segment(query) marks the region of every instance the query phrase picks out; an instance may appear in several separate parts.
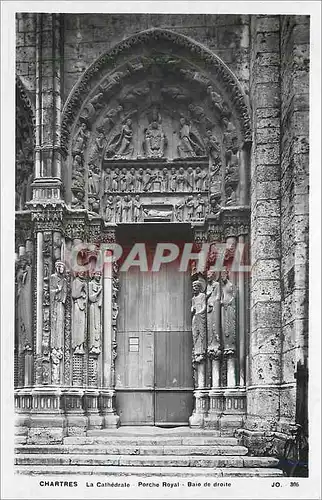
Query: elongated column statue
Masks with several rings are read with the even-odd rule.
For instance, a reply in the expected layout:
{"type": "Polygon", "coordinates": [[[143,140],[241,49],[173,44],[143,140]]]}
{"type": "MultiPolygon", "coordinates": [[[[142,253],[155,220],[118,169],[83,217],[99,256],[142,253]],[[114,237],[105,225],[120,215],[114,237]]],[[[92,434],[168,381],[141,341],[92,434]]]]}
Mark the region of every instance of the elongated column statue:
{"type": "Polygon", "coordinates": [[[207,342],[206,333],[206,296],[205,292],[206,284],[199,279],[192,283],[193,292],[191,312],[192,312],[192,326],[193,354],[192,359],[196,375],[194,396],[195,400],[193,413],[189,419],[189,423],[191,427],[203,427],[204,423],[204,419],[208,409],[208,392],[205,388],[205,362],[207,342]]]}
{"type": "Polygon", "coordinates": [[[96,272],[93,278],[89,283],[88,295],[89,303],[89,354],[100,354],[101,350],[101,343],[102,321],[101,317],[102,303],[102,293],[103,287],[101,281],[101,272],[96,272]]]}
{"type": "Polygon", "coordinates": [[[55,384],[59,384],[61,379],[61,361],[63,357],[64,333],[65,305],[67,294],[67,281],[65,275],[65,264],[61,261],[57,260],[55,264],[55,273],[51,275],[50,282],[51,304],[51,349],[52,371],[52,382],[55,384]]]}
{"type": "Polygon", "coordinates": [[[220,320],[220,300],[221,296],[220,283],[218,282],[219,274],[212,271],[209,271],[207,275],[208,283],[206,292],[207,298],[207,328],[208,340],[207,353],[212,362],[212,388],[218,388],[220,385],[220,366],[221,348],[220,329],[221,325],[220,320]]]}
{"type": "Polygon", "coordinates": [[[227,387],[236,387],[236,306],[236,291],[234,285],[229,279],[228,271],[224,269],[221,274],[221,280],[222,284],[221,291],[221,321],[223,341],[223,353],[227,360],[227,387]]]}
{"type": "Polygon", "coordinates": [[[18,364],[21,368],[18,377],[20,386],[26,386],[31,385],[31,370],[27,362],[28,354],[32,352],[32,306],[31,302],[32,298],[31,273],[31,258],[26,254],[20,256],[17,267],[17,273],[16,277],[17,285],[17,308],[16,312],[17,316],[18,341],[19,349],[18,354],[21,358],[18,364]]]}
{"type": "Polygon", "coordinates": [[[198,279],[192,283],[193,292],[191,313],[192,311],[192,325],[193,347],[193,361],[197,366],[198,375],[197,380],[197,388],[204,388],[205,384],[204,364],[206,352],[206,295],[203,290],[203,285],[198,279]]]}
{"type": "Polygon", "coordinates": [[[72,288],[73,310],[72,344],[73,349],[75,354],[84,354],[85,341],[87,300],[88,296],[87,285],[85,278],[84,272],[79,272],[78,276],[73,280],[72,288]]]}

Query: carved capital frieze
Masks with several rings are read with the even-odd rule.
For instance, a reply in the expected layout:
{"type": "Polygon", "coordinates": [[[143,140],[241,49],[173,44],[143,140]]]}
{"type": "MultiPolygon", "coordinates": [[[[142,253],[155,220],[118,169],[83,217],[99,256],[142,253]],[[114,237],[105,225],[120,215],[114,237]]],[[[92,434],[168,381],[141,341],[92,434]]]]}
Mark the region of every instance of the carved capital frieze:
{"type": "Polygon", "coordinates": [[[33,222],[34,231],[37,232],[52,231],[56,231],[60,232],[62,230],[63,214],[63,209],[50,209],[47,207],[43,207],[43,210],[31,211],[31,218],[33,222]]]}

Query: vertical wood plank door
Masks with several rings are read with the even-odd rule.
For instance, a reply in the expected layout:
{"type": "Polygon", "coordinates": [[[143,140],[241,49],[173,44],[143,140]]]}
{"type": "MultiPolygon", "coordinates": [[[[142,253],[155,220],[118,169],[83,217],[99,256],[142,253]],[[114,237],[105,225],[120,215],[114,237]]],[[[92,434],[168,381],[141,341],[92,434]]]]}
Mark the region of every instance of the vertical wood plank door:
{"type": "Polygon", "coordinates": [[[177,262],[161,266],[158,272],[142,272],[134,266],[129,271],[120,273],[119,312],[116,369],[116,406],[122,425],[158,425],[163,426],[188,425],[188,419],[192,412],[193,396],[192,365],[191,360],[192,344],[190,308],[191,297],[190,286],[190,278],[188,273],[179,272],[177,262]]]}

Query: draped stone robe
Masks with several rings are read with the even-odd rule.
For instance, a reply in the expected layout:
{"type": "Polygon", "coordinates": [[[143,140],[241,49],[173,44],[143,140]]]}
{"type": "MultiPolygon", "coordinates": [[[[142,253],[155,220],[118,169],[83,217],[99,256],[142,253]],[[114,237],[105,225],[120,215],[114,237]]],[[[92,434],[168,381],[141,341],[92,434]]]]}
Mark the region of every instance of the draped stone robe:
{"type": "Polygon", "coordinates": [[[72,344],[75,354],[84,354],[84,349],[86,329],[86,313],[88,293],[87,290],[87,284],[85,280],[80,277],[76,277],[73,282],[72,287],[72,297],[74,306],[73,311],[72,344]]]}

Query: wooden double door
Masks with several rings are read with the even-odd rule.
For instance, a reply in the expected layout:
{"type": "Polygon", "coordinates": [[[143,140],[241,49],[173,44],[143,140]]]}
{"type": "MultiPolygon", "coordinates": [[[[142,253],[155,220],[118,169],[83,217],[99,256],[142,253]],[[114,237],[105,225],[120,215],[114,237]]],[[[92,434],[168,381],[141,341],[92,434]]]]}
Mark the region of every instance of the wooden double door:
{"type": "Polygon", "coordinates": [[[118,321],[116,371],[116,408],[122,425],[154,425],[165,426],[188,425],[188,419],[192,412],[193,398],[191,315],[191,288],[189,274],[178,270],[178,262],[162,265],[159,272],[141,272],[137,267],[132,267],[126,272],[120,272],[119,316],[118,321]]]}

